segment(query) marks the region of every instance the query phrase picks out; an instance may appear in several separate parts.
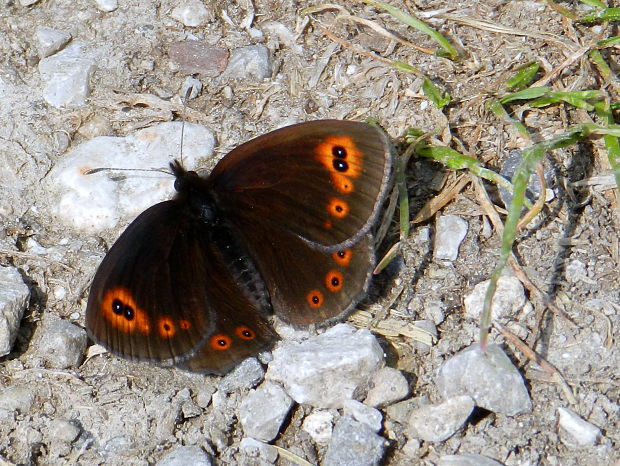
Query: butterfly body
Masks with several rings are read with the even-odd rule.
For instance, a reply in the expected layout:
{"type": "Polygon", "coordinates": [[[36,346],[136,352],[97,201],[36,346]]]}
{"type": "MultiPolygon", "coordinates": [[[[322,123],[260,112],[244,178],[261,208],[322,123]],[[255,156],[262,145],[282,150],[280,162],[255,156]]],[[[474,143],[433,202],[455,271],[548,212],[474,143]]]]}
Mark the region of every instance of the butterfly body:
{"type": "Polygon", "coordinates": [[[146,210],[132,222],[106,255],[94,278],[86,311],[86,324],[92,338],[120,356],[209,373],[225,373],[242,360],[270,346],[278,337],[266,321],[271,312],[297,326],[334,321],[349,312],[365,293],[374,259],[373,240],[369,232],[386,192],[391,164],[387,139],[380,130],[361,123],[327,120],[289,126],[245,143],[224,157],[207,178],[186,170],[176,162],[171,165],[178,195],[146,210]]]}

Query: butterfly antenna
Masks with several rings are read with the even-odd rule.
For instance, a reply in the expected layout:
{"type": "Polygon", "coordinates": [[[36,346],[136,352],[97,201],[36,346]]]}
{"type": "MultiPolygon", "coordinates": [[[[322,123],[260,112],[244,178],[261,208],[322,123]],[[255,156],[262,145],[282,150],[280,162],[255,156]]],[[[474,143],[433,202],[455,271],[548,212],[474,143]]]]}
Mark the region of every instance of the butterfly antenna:
{"type": "Polygon", "coordinates": [[[188,77],[185,82],[184,85],[185,90],[182,101],[183,105],[183,114],[181,131],[180,146],[180,154],[179,156],[180,160],[182,166],[183,164],[183,155],[184,139],[185,125],[187,118],[187,112],[188,102],[191,98],[195,98],[199,94],[201,85],[199,81],[192,77],[188,77]]]}
{"type": "Polygon", "coordinates": [[[99,167],[91,169],[85,170],[83,172],[84,175],[90,175],[105,171],[130,171],[153,172],[159,172],[164,173],[170,175],[170,172],[165,169],[157,168],[146,169],[136,168],[127,168],[105,167],[99,167]]]}

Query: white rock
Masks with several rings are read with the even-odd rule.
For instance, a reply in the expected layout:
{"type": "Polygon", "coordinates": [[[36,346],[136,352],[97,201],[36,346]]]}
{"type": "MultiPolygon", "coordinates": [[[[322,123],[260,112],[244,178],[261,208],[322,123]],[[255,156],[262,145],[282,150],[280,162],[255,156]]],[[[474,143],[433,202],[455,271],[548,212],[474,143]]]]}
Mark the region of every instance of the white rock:
{"type": "Polygon", "coordinates": [[[61,418],[57,418],[52,420],[49,428],[48,433],[50,437],[53,441],[68,442],[72,442],[78,437],[81,432],[81,428],[73,422],[61,418]]]}
{"type": "Polygon", "coordinates": [[[172,18],[180,22],[189,27],[197,27],[206,24],[209,17],[208,11],[202,2],[198,0],[186,0],[181,2],[177,7],[172,10],[171,14],[172,18]]]}
{"type": "Polygon", "coordinates": [[[377,407],[383,407],[403,399],[409,394],[409,383],[402,373],[397,369],[389,367],[384,367],[377,372],[372,379],[368,393],[364,403],[370,406],[377,407]]]}
{"type": "Polygon", "coordinates": [[[118,1],[116,0],[95,0],[97,7],[100,11],[107,12],[111,12],[117,9],[118,7],[118,1]]]}
{"type": "Polygon", "coordinates": [[[44,360],[51,368],[60,369],[64,369],[72,367],[77,367],[82,361],[87,344],[87,335],[84,329],[64,320],[52,315],[46,315],[43,319],[40,326],[37,330],[32,344],[34,354],[44,360]]]}
{"type": "MultiPolygon", "coordinates": [[[[505,317],[514,317],[519,310],[527,303],[524,288],[518,278],[512,275],[502,275],[497,282],[497,287],[492,306],[492,319],[495,320],[505,317]]],[[[480,319],[484,303],[485,296],[490,281],[486,280],[476,285],[472,291],[465,297],[464,302],[465,313],[468,318],[476,320],[480,319]]]]}
{"type": "Polygon", "coordinates": [[[332,434],[334,417],[332,413],[328,411],[320,410],[307,415],[302,424],[302,429],[308,433],[314,441],[316,443],[320,445],[326,445],[329,441],[332,434]]]}
{"type": "Polygon", "coordinates": [[[181,88],[183,99],[186,95],[189,100],[198,97],[203,88],[201,81],[189,75],[185,80],[181,88]]]}
{"type": "Polygon", "coordinates": [[[16,268],[0,266],[0,356],[8,355],[11,351],[20,326],[21,319],[30,299],[30,291],[28,287],[24,282],[22,276],[16,268]]]}
{"type": "Polygon", "coordinates": [[[222,75],[234,79],[247,79],[252,78],[257,81],[265,79],[271,76],[272,67],[269,50],[264,45],[252,45],[239,48],[232,51],[227,67],[222,75]]]}
{"type": "Polygon", "coordinates": [[[20,5],[24,7],[27,7],[33,5],[39,1],[40,0],[20,0],[20,5]]]}
{"type": "Polygon", "coordinates": [[[57,52],[65,46],[71,39],[71,34],[67,32],[47,27],[38,27],[35,33],[35,36],[37,40],[37,47],[40,58],[45,58],[57,52]]]}
{"type": "Polygon", "coordinates": [[[374,373],[383,366],[383,351],[376,338],[366,329],[356,330],[349,324],[338,324],[324,333],[301,343],[283,341],[273,353],[274,358],[268,368],[266,378],[281,383],[292,398],[299,403],[304,403],[320,408],[341,408],[346,400],[351,399],[356,391],[365,392],[374,373]]]}
{"type": "Polygon", "coordinates": [[[256,461],[257,458],[263,460],[268,464],[275,464],[278,456],[277,450],[270,445],[251,438],[247,437],[242,439],[239,445],[239,449],[249,457],[251,457],[253,461],[245,464],[263,464],[256,461]]]}
{"type": "Polygon", "coordinates": [[[387,442],[366,425],[356,421],[349,416],[344,415],[337,422],[323,462],[321,466],[372,466],[381,464],[381,462],[387,442]]]}
{"type": "Polygon", "coordinates": [[[29,412],[32,407],[35,398],[34,387],[30,386],[27,384],[22,384],[18,385],[11,385],[7,387],[3,387],[0,391],[0,410],[5,410],[13,412],[18,412],[24,414],[29,412]]]}
{"type": "Polygon", "coordinates": [[[375,432],[379,432],[382,427],[382,423],[383,419],[380,411],[364,404],[356,400],[346,400],[343,406],[344,414],[349,415],[357,421],[367,425],[369,427],[375,432]]]}
{"type": "Polygon", "coordinates": [[[271,382],[267,382],[256,389],[249,392],[247,396],[243,399],[238,409],[238,416],[243,428],[245,435],[251,437],[268,442],[274,439],[278,434],[281,426],[293,405],[293,401],[279,385],[271,382]]]}
{"type": "Polygon", "coordinates": [[[236,390],[243,389],[249,389],[255,387],[264,379],[265,371],[263,367],[256,358],[247,358],[219,381],[217,389],[225,393],[230,393],[236,390]]]}
{"type": "Polygon", "coordinates": [[[464,454],[460,455],[447,455],[441,456],[437,464],[439,466],[503,466],[503,463],[479,454],[464,454]]]}
{"type": "Polygon", "coordinates": [[[161,460],[156,463],[156,466],[211,466],[213,463],[211,456],[207,454],[204,450],[198,446],[179,446],[174,449],[165,455],[161,460]]]}
{"type": "Polygon", "coordinates": [[[95,62],[92,57],[85,52],[85,42],[74,42],[61,51],[40,61],[38,66],[42,80],[46,83],[43,95],[44,99],[51,105],[57,108],[83,106],[90,92],[89,82],[90,76],[95,67],[95,62]]]}
{"type": "MultiPolygon", "coordinates": [[[[49,189],[60,198],[53,202],[54,207],[52,212],[62,224],[89,234],[95,234],[114,227],[121,221],[126,223],[151,205],[172,197],[174,177],[158,172],[141,172],[137,173],[107,171],[86,175],[87,170],[100,167],[154,169],[166,168],[174,155],[180,154],[181,122],[170,122],[159,124],[124,137],[97,137],[80,145],[64,156],[51,171],[46,179],[49,189]]],[[[215,140],[211,131],[201,125],[185,123],[183,162],[187,169],[194,169],[198,160],[212,156],[215,140]]]]}
{"type": "Polygon", "coordinates": [[[413,411],[409,420],[409,431],[412,437],[418,438],[426,441],[439,442],[446,440],[459,430],[464,424],[471,414],[474,408],[474,402],[472,398],[468,396],[456,396],[440,404],[423,406],[413,411]]]}
{"type": "Polygon", "coordinates": [[[478,344],[473,344],[445,362],[440,369],[437,379],[437,389],[445,400],[460,395],[467,395],[474,399],[476,405],[496,413],[501,413],[511,416],[531,411],[532,403],[521,375],[498,345],[489,345],[486,351],[482,351],[478,344]]]}
{"type": "Polygon", "coordinates": [[[437,261],[456,261],[460,245],[467,233],[468,229],[468,223],[463,219],[454,215],[443,215],[437,218],[436,225],[436,234],[434,248],[434,259],[437,261]]]}
{"type": "Polygon", "coordinates": [[[594,445],[597,441],[601,434],[601,430],[594,425],[586,421],[569,409],[558,407],[559,421],[559,433],[561,441],[566,445],[573,448],[580,448],[594,445]]]}

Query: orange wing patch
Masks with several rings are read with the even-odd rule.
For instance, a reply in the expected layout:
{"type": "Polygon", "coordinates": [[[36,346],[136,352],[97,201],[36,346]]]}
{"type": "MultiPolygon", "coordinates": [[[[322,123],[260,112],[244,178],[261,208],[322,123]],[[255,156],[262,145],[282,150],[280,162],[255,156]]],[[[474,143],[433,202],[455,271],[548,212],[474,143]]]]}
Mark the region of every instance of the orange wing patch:
{"type": "Polygon", "coordinates": [[[132,333],[137,331],[143,334],[149,334],[151,330],[150,322],[145,311],[138,307],[130,290],[123,287],[114,287],[106,292],[101,303],[102,313],[104,317],[111,325],[122,333],[132,333]]]}

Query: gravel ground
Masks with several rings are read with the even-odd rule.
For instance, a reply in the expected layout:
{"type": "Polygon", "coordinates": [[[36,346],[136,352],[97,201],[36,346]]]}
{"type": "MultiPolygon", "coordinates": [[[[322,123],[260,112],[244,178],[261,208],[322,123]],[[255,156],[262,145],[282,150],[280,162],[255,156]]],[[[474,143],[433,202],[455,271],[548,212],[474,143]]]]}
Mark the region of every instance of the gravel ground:
{"type": "MultiPolygon", "coordinates": [[[[487,111],[486,102],[519,65],[537,60],[555,90],[603,89],[616,99],[617,80],[603,81],[587,59],[585,46],[616,34],[615,26],[578,26],[541,1],[414,2],[429,23],[456,44],[464,59],[454,62],[398,45],[348,17],[336,21],[336,8],[307,17],[299,12],[310,3],[240,0],[236,2],[144,2],[128,0],[3,0],[0,9],[0,182],[0,265],[18,272],[0,280],[28,303],[11,352],[0,362],[0,463],[14,464],[209,464],[206,454],[217,464],[288,464],[296,461],[252,441],[238,419],[249,390],[262,380],[260,365],[242,372],[240,382],[125,361],[92,349],[85,359],[84,311],[91,279],[103,255],[131,218],[120,217],[116,226],[85,232],[59,218],[58,201],[47,175],[74,149],[98,136],[126,137],[164,122],[185,120],[208,127],[216,136],[215,156],[198,160],[206,170],[236,145],[288,123],[325,118],[361,120],[372,116],[397,140],[410,126],[434,133],[436,143],[449,145],[499,171],[512,150],[530,145],[487,111]],[[360,48],[414,66],[453,96],[450,108],[439,111],[422,94],[420,77],[393,69],[379,60],[357,53],[360,48]],[[185,107],[181,100],[189,75],[201,82],[202,92],[185,107]],[[321,26],[357,48],[339,46],[323,34],[321,26]],[[61,81],[62,71],[71,74],[75,82],[61,81]]],[[[528,278],[522,306],[499,318],[503,325],[558,370],[550,371],[528,359],[523,349],[494,329],[490,339],[499,344],[522,375],[533,409],[511,415],[476,406],[444,439],[428,440],[414,433],[408,413],[416,408],[445,402],[437,382],[440,367],[479,338],[477,323],[463,304],[476,285],[489,278],[499,255],[500,237],[485,205],[480,182],[465,183],[433,219],[415,226],[394,263],[378,277],[370,297],[359,307],[390,323],[427,329],[439,337],[430,347],[409,336],[386,336],[386,331],[374,329],[389,365],[406,379],[410,396],[380,407],[381,464],[483,464],[480,454],[506,465],[613,465],[619,460],[620,277],[617,190],[598,184],[581,187],[572,183],[607,173],[606,155],[598,139],[550,153],[545,162],[554,196],[544,211],[519,238],[514,254],[528,278]],[[465,223],[464,236],[455,261],[436,256],[437,242],[452,215],[465,223]]],[[[375,412],[353,404],[324,408],[288,402],[285,393],[280,400],[286,414],[273,440],[265,440],[312,463],[338,464],[328,432],[345,446],[352,419],[373,425],[375,412]],[[308,434],[310,421],[328,427],[326,436],[308,434]]],[[[422,160],[411,160],[407,172],[412,214],[464,176],[422,160]]],[[[583,110],[555,105],[537,110],[514,108],[532,130],[546,138],[593,117],[583,110]]],[[[419,46],[434,47],[427,37],[362,4],[343,2],[341,8],[385,27],[419,46]]],[[[393,224],[382,247],[383,252],[399,237],[393,224]]],[[[616,71],[618,66],[614,48],[604,55],[616,71]]],[[[271,400],[280,389],[261,385],[271,400]]],[[[501,205],[493,187],[487,184],[493,204],[501,205]]],[[[284,340],[296,333],[284,328],[284,340]]],[[[364,456],[369,465],[379,460],[364,456]]]]}

